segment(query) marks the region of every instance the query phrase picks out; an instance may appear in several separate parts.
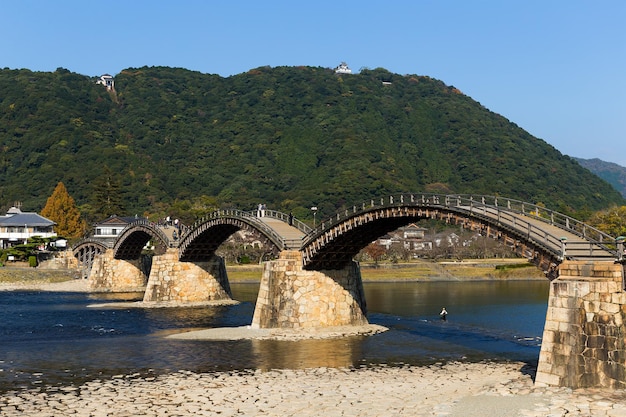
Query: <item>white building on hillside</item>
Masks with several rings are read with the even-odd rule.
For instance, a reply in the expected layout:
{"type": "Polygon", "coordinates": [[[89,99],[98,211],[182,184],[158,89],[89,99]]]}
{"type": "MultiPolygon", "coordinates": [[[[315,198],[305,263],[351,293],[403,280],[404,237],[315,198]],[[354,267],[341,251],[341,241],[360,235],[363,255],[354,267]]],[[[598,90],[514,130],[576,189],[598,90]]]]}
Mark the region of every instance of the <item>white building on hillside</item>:
{"type": "Polygon", "coordinates": [[[108,74],[103,74],[97,81],[96,83],[99,84],[104,85],[107,89],[108,90],[115,90],[114,83],[114,77],[108,74]]]}
{"type": "Polygon", "coordinates": [[[338,74],[352,74],[352,71],[345,62],[342,62],[340,65],[335,68],[335,73],[338,74]]]}

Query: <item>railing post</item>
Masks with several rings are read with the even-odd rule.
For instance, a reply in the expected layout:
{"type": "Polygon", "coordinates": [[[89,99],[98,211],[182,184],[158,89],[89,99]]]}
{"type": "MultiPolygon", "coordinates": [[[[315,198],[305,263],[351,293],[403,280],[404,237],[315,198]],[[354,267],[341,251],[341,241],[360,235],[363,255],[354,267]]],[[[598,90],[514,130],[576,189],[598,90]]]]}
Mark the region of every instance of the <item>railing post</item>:
{"type": "MultiPolygon", "coordinates": [[[[617,251],[617,262],[622,263],[624,263],[624,242],[626,239],[626,237],[622,236],[618,236],[616,239],[617,251]]],[[[626,291],[626,269],[625,271],[623,267],[622,280],[622,289],[626,291]]]]}
{"type": "Polygon", "coordinates": [[[564,260],[566,259],[566,247],[567,239],[566,237],[562,237],[560,238],[561,244],[561,259],[564,260]]]}
{"type": "Polygon", "coordinates": [[[622,236],[620,236],[616,238],[617,250],[617,262],[621,263],[624,259],[624,242],[626,239],[626,237],[622,236]]]}

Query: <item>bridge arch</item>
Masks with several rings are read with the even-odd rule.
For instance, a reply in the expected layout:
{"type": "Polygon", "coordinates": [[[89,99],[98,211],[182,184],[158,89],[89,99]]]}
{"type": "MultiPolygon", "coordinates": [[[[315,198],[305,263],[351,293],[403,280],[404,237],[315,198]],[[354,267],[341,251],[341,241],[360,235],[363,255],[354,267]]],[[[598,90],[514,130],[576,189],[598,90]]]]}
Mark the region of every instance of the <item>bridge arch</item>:
{"type": "Polygon", "coordinates": [[[74,245],[73,244],[72,251],[73,255],[78,261],[81,271],[82,278],[87,278],[92,268],[95,257],[105,252],[106,250],[111,248],[111,244],[105,241],[93,238],[87,238],[81,240],[74,245]]]}
{"type": "MultiPolygon", "coordinates": [[[[184,261],[206,261],[211,259],[218,247],[228,239],[231,235],[240,230],[248,230],[259,234],[272,249],[275,254],[285,249],[286,245],[285,239],[272,228],[266,224],[253,212],[248,212],[237,210],[218,210],[194,223],[182,237],[179,244],[179,260],[184,261]]],[[[268,210],[267,215],[272,214],[268,210]]]]}
{"type": "Polygon", "coordinates": [[[123,229],[118,236],[113,247],[114,258],[128,260],[135,259],[139,259],[142,251],[146,244],[151,240],[154,244],[154,254],[159,255],[165,253],[166,249],[172,245],[171,240],[159,226],[152,222],[145,220],[139,220],[130,224],[123,229]]]}
{"type": "Polygon", "coordinates": [[[302,247],[304,268],[309,270],[340,269],[347,265],[358,252],[377,238],[397,228],[422,219],[433,219],[459,225],[466,229],[477,231],[485,236],[502,241],[520,255],[529,259],[547,273],[551,278],[556,277],[557,266],[565,259],[613,259],[617,257],[614,238],[594,228],[568,216],[530,203],[494,196],[419,194],[402,194],[373,199],[345,210],[322,222],[303,239],[302,247]]]}

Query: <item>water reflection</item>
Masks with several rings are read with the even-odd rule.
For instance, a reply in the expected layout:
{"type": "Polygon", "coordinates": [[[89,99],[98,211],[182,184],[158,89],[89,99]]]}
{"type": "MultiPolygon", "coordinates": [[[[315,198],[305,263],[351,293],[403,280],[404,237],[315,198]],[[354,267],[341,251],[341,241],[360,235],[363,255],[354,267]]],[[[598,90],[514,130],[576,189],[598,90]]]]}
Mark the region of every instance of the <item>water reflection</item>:
{"type": "Polygon", "coordinates": [[[253,353],[257,361],[257,368],[265,370],[274,369],[298,369],[318,367],[350,367],[361,358],[362,337],[351,337],[343,339],[305,340],[297,341],[252,340],[253,353]]]}
{"type": "Polygon", "coordinates": [[[88,294],[88,298],[93,300],[104,301],[116,301],[120,302],[141,301],[144,295],[144,292],[120,292],[122,293],[114,292],[110,292],[106,293],[94,293],[88,294]]]}

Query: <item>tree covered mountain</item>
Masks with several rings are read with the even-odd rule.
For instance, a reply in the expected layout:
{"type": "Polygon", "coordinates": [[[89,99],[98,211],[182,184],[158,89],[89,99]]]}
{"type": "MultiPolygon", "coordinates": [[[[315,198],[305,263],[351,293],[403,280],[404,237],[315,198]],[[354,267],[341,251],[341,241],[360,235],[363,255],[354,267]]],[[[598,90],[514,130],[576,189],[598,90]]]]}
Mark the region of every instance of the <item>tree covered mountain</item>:
{"type": "Polygon", "coordinates": [[[603,161],[596,158],[590,159],[573,158],[577,161],[584,167],[591,171],[591,172],[609,182],[616,190],[620,192],[623,197],[626,198],[626,167],[614,163],[603,161]]]}
{"type": "Polygon", "coordinates": [[[128,214],[161,214],[177,204],[189,208],[210,205],[250,209],[263,202],[271,209],[290,211],[302,219],[310,216],[310,206],[318,206],[320,215],[330,215],[342,207],[388,193],[416,191],[495,194],[538,203],[570,213],[601,209],[625,201],[610,185],[552,147],[452,87],[426,76],[394,74],[383,69],[365,70],[356,75],[336,75],[332,69],[317,67],[261,67],[229,78],[166,67],[127,68],[115,77],[116,92],[109,92],[92,78],[59,69],[53,73],[0,69],[0,202],[4,207],[20,200],[28,210],[40,210],[60,180],[90,220],[105,214],[106,203],[128,214]]]}

